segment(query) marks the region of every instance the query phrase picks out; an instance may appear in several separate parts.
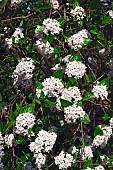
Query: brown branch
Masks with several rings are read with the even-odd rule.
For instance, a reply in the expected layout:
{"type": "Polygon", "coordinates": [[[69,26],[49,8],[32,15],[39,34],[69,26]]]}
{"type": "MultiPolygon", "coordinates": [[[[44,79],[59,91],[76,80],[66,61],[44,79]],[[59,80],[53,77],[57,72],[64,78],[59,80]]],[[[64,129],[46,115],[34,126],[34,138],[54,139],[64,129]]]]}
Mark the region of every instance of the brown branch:
{"type": "Polygon", "coordinates": [[[24,16],[16,17],[4,20],[1,21],[4,22],[5,22],[18,19],[24,19],[28,18],[33,15],[37,13],[35,12],[26,16],[24,16]]]}

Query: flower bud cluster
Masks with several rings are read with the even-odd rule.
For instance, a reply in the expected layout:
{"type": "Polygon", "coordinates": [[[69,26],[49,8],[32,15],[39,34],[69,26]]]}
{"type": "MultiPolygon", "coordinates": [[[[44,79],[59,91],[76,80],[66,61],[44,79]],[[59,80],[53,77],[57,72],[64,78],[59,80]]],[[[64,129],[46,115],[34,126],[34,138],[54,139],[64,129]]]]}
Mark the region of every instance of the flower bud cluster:
{"type": "Polygon", "coordinates": [[[68,44],[73,50],[78,51],[80,49],[81,49],[84,44],[84,38],[89,38],[90,35],[86,29],[84,29],[78,32],[78,33],[73,35],[67,40],[68,44]]]}
{"type": "Polygon", "coordinates": [[[49,34],[51,33],[52,35],[57,34],[59,34],[62,30],[60,27],[60,23],[55,19],[47,18],[46,20],[45,18],[43,22],[44,28],[43,32],[48,35],[49,34]]]}
{"type": "Polygon", "coordinates": [[[20,39],[23,38],[24,38],[24,34],[22,33],[23,29],[21,28],[16,28],[16,29],[12,36],[10,37],[12,38],[6,38],[5,40],[6,46],[7,44],[9,48],[11,48],[13,43],[13,39],[14,39],[14,43],[18,44],[20,39]]]}
{"type": "Polygon", "coordinates": [[[75,20],[83,20],[86,15],[84,9],[82,7],[78,6],[76,8],[71,10],[70,14],[74,17],[77,19],[75,20]]]}
{"type": "Polygon", "coordinates": [[[33,71],[35,67],[33,63],[34,61],[32,59],[28,58],[22,58],[18,65],[17,64],[16,68],[13,73],[12,77],[14,80],[14,85],[18,84],[17,85],[21,84],[25,85],[23,84],[28,84],[29,86],[28,82],[29,84],[29,80],[31,80],[33,76],[33,71]]]}
{"type": "Polygon", "coordinates": [[[61,151],[59,155],[53,158],[55,159],[55,164],[58,165],[59,169],[67,169],[67,168],[72,166],[70,165],[74,162],[73,157],[71,154],[65,153],[63,152],[65,151],[61,151]]]}
{"type": "MultiPolygon", "coordinates": [[[[29,113],[22,113],[18,115],[20,116],[17,116],[16,121],[16,133],[18,134],[29,135],[29,131],[34,125],[35,123],[35,116],[31,113],[27,112],[29,113]]],[[[31,136],[32,134],[33,133],[30,134],[31,136]]]]}

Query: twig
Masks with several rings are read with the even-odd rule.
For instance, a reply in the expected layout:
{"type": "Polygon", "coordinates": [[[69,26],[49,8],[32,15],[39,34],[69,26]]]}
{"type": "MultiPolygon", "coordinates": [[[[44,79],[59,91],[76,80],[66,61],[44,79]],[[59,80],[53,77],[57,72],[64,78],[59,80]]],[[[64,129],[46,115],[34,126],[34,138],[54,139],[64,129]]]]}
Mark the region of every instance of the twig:
{"type": "Polygon", "coordinates": [[[4,20],[1,21],[4,22],[5,22],[18,19],[24,19],[28,18],[33,15],[37,13],[35,12],[26,16],[24,16],[16,17],[4,20]]]}

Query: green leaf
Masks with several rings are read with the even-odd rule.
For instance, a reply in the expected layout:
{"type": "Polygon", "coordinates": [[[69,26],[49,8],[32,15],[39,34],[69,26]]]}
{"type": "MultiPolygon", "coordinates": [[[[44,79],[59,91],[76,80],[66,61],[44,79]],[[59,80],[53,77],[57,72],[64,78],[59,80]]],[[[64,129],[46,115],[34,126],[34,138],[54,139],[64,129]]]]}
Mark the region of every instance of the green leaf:
{"type": "Polygon", "coordinates": [[[20,21],[19,27],[24,28],[22,29],[26,28],[26,22],[24,18],[22,18],[21,23],[20,21]]]}
{"type": "Polygon", "coordinates": [[[99,39],[104,40],[104,34],[98,34],[97,37],[99,39]]]}
{"type": "Polygon", "coordinates": [[[52,43],[54,39],[54,35],[50,34],[49,35],[45,35],[45,39],[50,43],[52,43]]]}
{"type": "Polygon", "coordinates": [[[50,106],[56,106],[56,102],[51,102],[50,100],[46,99],[45,102],[50,106]]]}
{"type": "Polygon", "coordinates": [[[42,13],[42,11],[40,9],[36,8],[34,8],[34,12],[35,11],[38,13],[42,13]]]}
{"type": "Polygon", "coordinates": [[[81,101],[76,104],[76,105],[82,107],[82,101],[81,101]]]}
{"type": "Polygon", "coordinates": [[[82,61],[82,59],[79,53],[75,55],[69,60],[72,61],[76,61],[74,60],[78,61],[82,61]]]}
{"type": "Polygon", "coordinates": [[[74,9],[78,6],[80,6],[79,2],[76,0],[75,1],[73,8],[74,9]]]}
{"type": "Polygon", "coordinates": [[[85,46],[90,44],[93,40],[86,38],[84,38],[84,44],[85,46]]]}
{"type": "Polygon", "coordinates": [[[63,34],[62,35],[66,41],[67,39],[68,41],[69,37],[63,34]]]}
{"type": "Polygon", "coordinates": [[[98,34],[98,29],[96,27],[92,30],[89,31],[93,34],[98,34]]]}
{"type": "Polygon", "coordinates": [[[57,20],[60,24],[62,27],[66,22],[67,20],[64,18],[58,18],[57,20]]]}
{"type": "Polygon", "coordinates": [[[16,103],[16,109],[19,111],[21,111],[22,107],[20,104],[16,103]]]}
{"type": "Polygon", "coordinates": [[[26,35],[25,37],[19,40],[19,44],[22,46],[26,41],[28,38],[26,35]]]}
{"type": "Polygon", "coordinates": [[[109,84],[110,80],[108,77],[104,79],[99,82],[99,85],[106,85],[107,90],[109,88],[109,84]]]}
{"type": "Polygon", "coordinates": [[[57,78],[62,79],[63,75],[63,70],[58,70],[53,73],[53,77],[57,78]]]}
{"type": "Polygon", "coordinates": [[[36,84],[36,85],[39,89],[43,89],[43,87],[42,83],[38,81],[36,84]]]}
{"type": "Polygon", "coordinates": [[[56,47],[54,47],[54,54],[59,54],[63,52],[60,48],[56,47]]]}
{"type": "Polygon", "coordinates": [[[103,136],[103,130],[98,126],[97,126],[94,132],[94,137],[98,135],[103,136]]]}
{"type": "Polygon", "coordinates": [[[83,97],[84,102],[85,101],[94,100],[95,98],[92,92],[89,92],[86,94],[87,95],[83,97]]]}
{"type": "Polygon", "coordinates": [[[39,9],[47,10],[45,9],[50,9],[52,7],[49,5],[44,5],[46,6],[43,6],[39,9]]]}
{"type": "Polygon", "coordinates": [[[112,3],[112,11],[113,9],[113,1],[112,3]]]}
{"type": "Polygon", "coordinates": [[[12,112],[10,116],[10,120],[12,124],[14,124],[16,120],[16,118],[18,115],[18,113],[16,112],[12,112]]]}
{"type": "Polygon", "coordinates": [[[92,159],[88,159],[90,160],[86,160],[83,166],[84,169],[87,169],[87,167],[92,168],[93,168],[92,159]]]}
{"type": "Polygon", "coordinates": [[[17,144],[23,144],[21,143],[25,142],[25,138],[24,138],[20,136],[17,138],[17,144]]]}
{"type": "Polygon", "coordinates": [[[2,102],[2,95],[0,93],[0,102],[2,102]]]}
{"type": "Polygon", "coordinates": [[[21,113],[27,113],[28,112],[33,113],[34,111],[35,105],[34,104],[31,104],[27,105],[23,107],[22,106],[21,113]]]}
{"type": "Polygon", "coordinates": [[[81,20],[76,22],[81,26],[83,26],[83,21],[81,20]]]}
{"type": "Polygon", "coordinates": [[[2,8],[7,4],[8,0],[3,0],[1,4],[0,3],[0,8],[2,8]]]}
{"type": "Polygon", "coordinates": [[[112,23],[112,21],[110,17],[110,16],[105,15],[103,20],[102,23],[103,25],[106,24],[112,23]]]}
{"type": "Polygon", "coordinates": [[[78,87],[78,82],[76,78],[70,77],[69,78],[70,82],[71,80],[72,85],[78,87]]]}
{"type": "Polygon", "coordinates": [[[84,119],[82,120],[81,121],[85,124],[89,124],[91,121],[88,114],[86,112],[84,119]]]}
{"type": "Polygon", "coordinates": [[[73,105],[73,102],[70,102],[66,100],[62,99],[60,99],[61,104],[62,108],[63,108],[73,105]]]}
{"type": "Polygon", "coordinates": [[[86,78],[87,83],[91,82],[91,80],[90,76],[86,74],[85,76],[86,78]]]}
{"type": "Polygon", "coordinates": [[[105,115],[101,118],[104,120],[106,120],[110,119],[110,116],[107,114],[103,114],[105,115]]]}

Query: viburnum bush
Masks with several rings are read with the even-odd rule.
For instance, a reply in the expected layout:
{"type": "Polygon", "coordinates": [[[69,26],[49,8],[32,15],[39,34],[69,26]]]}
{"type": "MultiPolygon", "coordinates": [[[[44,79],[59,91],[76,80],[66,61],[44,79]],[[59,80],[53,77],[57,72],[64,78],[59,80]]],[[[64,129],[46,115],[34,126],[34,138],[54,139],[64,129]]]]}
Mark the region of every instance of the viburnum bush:
{"type": "Polygon", "coordinates": [[[0,17],[1,15],[0,40],[1,49],[0,56],[0,133],[0,170],[59,170],[112,170],[113,168],[113,2],[109,0],[9,0],[0,0],[0,17]]]}

